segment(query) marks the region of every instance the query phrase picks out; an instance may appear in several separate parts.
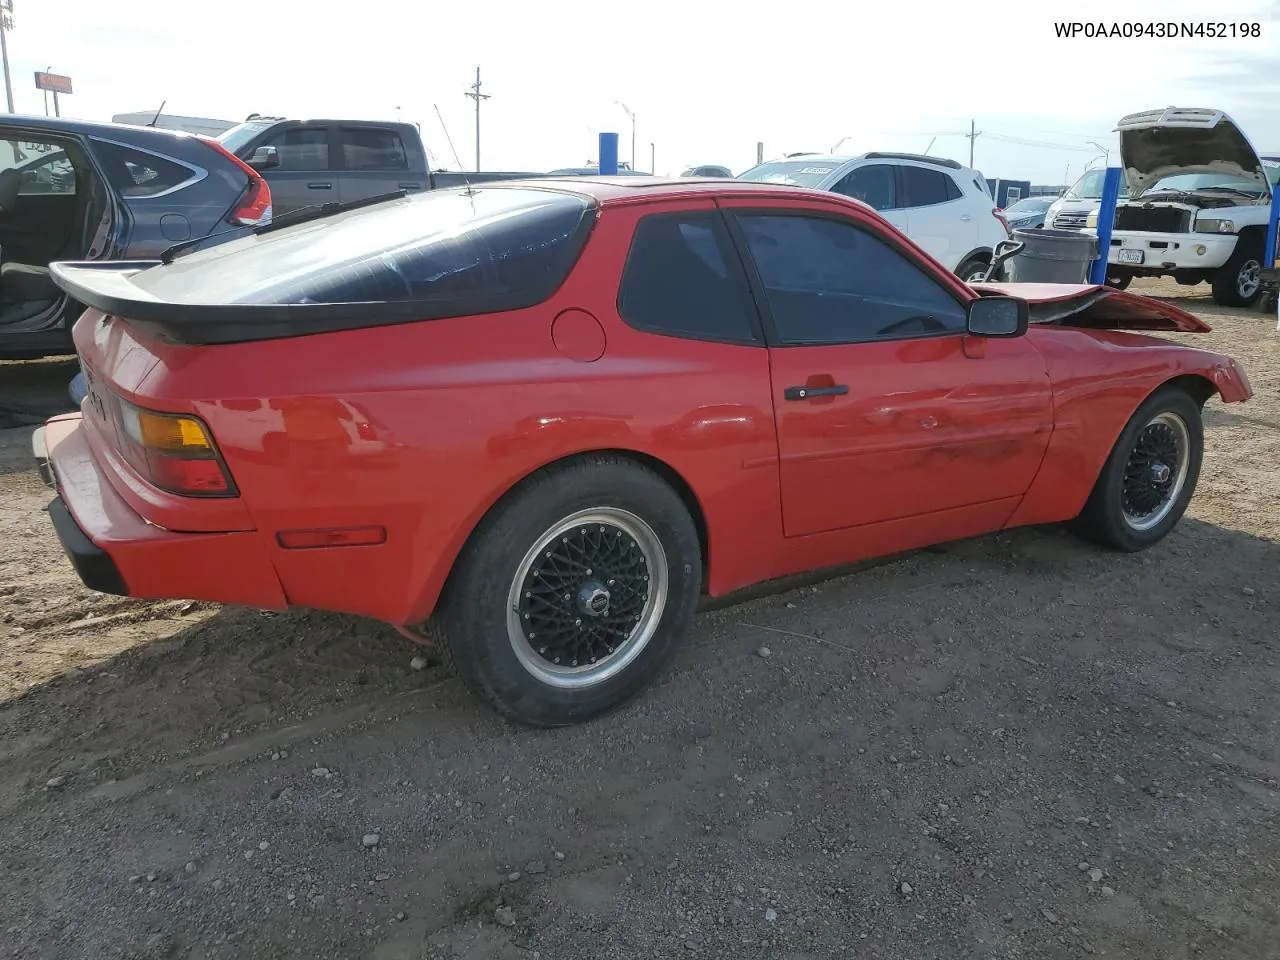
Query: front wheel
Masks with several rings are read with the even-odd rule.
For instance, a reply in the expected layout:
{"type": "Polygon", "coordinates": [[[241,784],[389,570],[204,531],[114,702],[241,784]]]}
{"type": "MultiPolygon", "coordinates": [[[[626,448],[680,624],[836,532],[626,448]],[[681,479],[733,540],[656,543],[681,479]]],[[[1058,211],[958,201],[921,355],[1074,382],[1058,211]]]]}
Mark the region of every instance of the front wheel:
{"type": "Polygon", "coordinates": [[[1262,290],[1262,256],[1261,243],[1255,243],[1248,235],[1239,237],[1234,251],[1228,261],[1212,275],[1212,291],[1215,302],[1221,306],[1234,307],[1249,307],[1258,299],[1262,290]]]}
{"type": "Polygon", "coordinates": [[[477,529],[450,577],[432,626],[446,658],[471,690],[509,719],[532,726],[561,726],[581,721],[623,703],[654,679],[671,660],[690,627],[701,588],[701,553],[696,527],[682,499],[660,476],[644,466],[620,458],[593,457],[551,469],[527,480],[497,506],[477,529]]]}
{"type": "Polygon", "coordinates": [[[1196,487],[1203,456],[1203,430],[1200,406],[1184,390],[1168,386],[1156,392],[1138,408],[1118,439],[1074,528],[1089,539],[1128,553],[1143,550],[1164,538],[1183,516],[1196,487]]]}

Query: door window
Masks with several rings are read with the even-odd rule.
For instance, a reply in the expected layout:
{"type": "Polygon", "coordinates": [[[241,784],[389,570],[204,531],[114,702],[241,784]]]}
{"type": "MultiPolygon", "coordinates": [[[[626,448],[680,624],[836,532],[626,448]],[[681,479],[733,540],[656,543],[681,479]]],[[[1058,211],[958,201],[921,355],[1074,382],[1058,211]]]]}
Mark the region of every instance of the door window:
{"type": "Polygon", "coordinates": [[[0,142],[0,171],[14,169],[17,174],[4,174],[5,178],[19,177],[18,193],[23,196],[34,195],[74,195],[76,191],[76,171],[62,146],[51,141],[7,140],[0,142]]]}
{"type": "Polygon", "coordinates": [[[279,163],[276,171],[317,171],[334,169],[330,162],[328,132],[327,128],[295,128],[283,132],[269,139],[263,145],[275,146],[279,163]]]}
{"type": "Polygon", "coordinates": [[[958,333],[966,328],[966,308],[919,265],[872,232],[846,221],[808,216],[771,214],[739,214],[749,249],[765,291],[779,343],[786,345],[840,344],[958,333]]]}
{"type": "Polygon", "coordinates": [[[407,154],[401,137],[394,130],[378,128],[341,128],[341,137],[344,165],[348,171],[382,171],[405,170],[409,168],[407,154]]]}
{"type": "Polygon", "coordinates": [[[897,201],[893,166],[884,164],[872,164],[860,167],[845,176],[832,188],[834,192],[862,201],[878,211],[893,209],[901,206],[897,201]]]}
{"type": "Polygon", "coordinates": [[[732,342],[754,341],[750,312],[751,308],[740,272],[730,268],[733,258],[726,232],[718,213],[684,213],[642,217],[637,226],[625,267],[618,298],[619,313],[628,324],[642,330],[688,338],[732,342]]]}
{"type": "Polygon", "coordinates": [[[940,171],[911,166],[901,166],[899,170],[902,186],[902,205],[909,208],[928,206],[947,202],[957,197],[952,195],[952,191],[958,194],[950,178],[940,171]],[[950,182],[953,190],[947,190],[950,182]]]}

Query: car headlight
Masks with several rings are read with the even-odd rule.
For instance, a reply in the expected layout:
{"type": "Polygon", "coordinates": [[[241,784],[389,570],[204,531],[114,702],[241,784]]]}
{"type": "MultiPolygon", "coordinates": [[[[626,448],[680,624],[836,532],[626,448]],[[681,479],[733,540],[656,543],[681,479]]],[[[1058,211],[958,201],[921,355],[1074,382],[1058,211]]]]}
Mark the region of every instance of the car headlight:
{"type": "Polygon", "coordinates": [[[1085,222],[1086,229],[1097,229],[1099,211],[1095,209],[1088,213],[1085,222]]]}
{"type": "Polygon", "coordinates": [[[1202,219],[1197,219],[1195,226],[1195,232],[1206,233],[1232,234],[1236,232],[1233,220],[1210,218],[1204,218],[1202,219]]]}

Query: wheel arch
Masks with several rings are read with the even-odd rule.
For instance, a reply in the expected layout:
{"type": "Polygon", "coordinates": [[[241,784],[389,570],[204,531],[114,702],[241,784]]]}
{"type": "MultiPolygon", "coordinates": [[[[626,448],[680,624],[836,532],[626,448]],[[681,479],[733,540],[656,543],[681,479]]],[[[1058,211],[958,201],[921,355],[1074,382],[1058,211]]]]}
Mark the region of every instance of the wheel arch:
{"type": "Polygon", "coordinates": [[[704,508],[692,485],[680,471],[664,460],[649,453],[627,448],[606,447],[568,453],[543,463],[515,478],[479,508],[456,541],[456,548],[443,552],[441,560],[412,604],[408,624],[415,625],[422,624],[429,618],[464,552],[476,536],[485,519],[504,502],[536,477],[571,463],[598,457],[629,461],[653,471],[675,491],[689,512],[696,528],[702,560],[702,584],[705,593],[710,566],[709,531],[704,508]]]}
{"type": "Polygon", "coordinates": [[[1184,373],[1166,379],[1151,391],[1143,398],[1143,402],[1159,390],[1169,387],[1175,387],[1188,393],[1202,409],[1209,399],[1216,395],[1220,395],[1220,387],[1210,377],[1202,373],[1184,373]]]}

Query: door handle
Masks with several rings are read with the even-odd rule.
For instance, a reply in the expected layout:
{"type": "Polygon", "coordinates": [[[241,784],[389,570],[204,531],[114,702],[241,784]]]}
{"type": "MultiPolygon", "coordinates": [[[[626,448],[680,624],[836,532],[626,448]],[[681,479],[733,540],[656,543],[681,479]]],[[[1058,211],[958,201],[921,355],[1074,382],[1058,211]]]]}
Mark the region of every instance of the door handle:
{"type": "Polygon", "coordinates": [[[398,189],[409,191],[420,190],[423,188],[423,184],[416,182],[404,182],[398,184],[398,189]]]}
{"type": "Polygon", "coordinates": [[[801,401],[819,397],[847,395],[849,391],[848,385],[833,385],[829,386],[791,386],[784,389],[784,399],[788,401],[801,401]]]}
{"type": "Polygon", "coordinates": [[[327,190],[332,188],[332,182],[310,182],[306,185],[309,189],[320,190],[327,190]]]}
{"type": "Polygon", "coordinates": [[[959,219],[963,222],[970,222],[972,219],[971,215],[967,214],[963,214],[959,219]]]}

